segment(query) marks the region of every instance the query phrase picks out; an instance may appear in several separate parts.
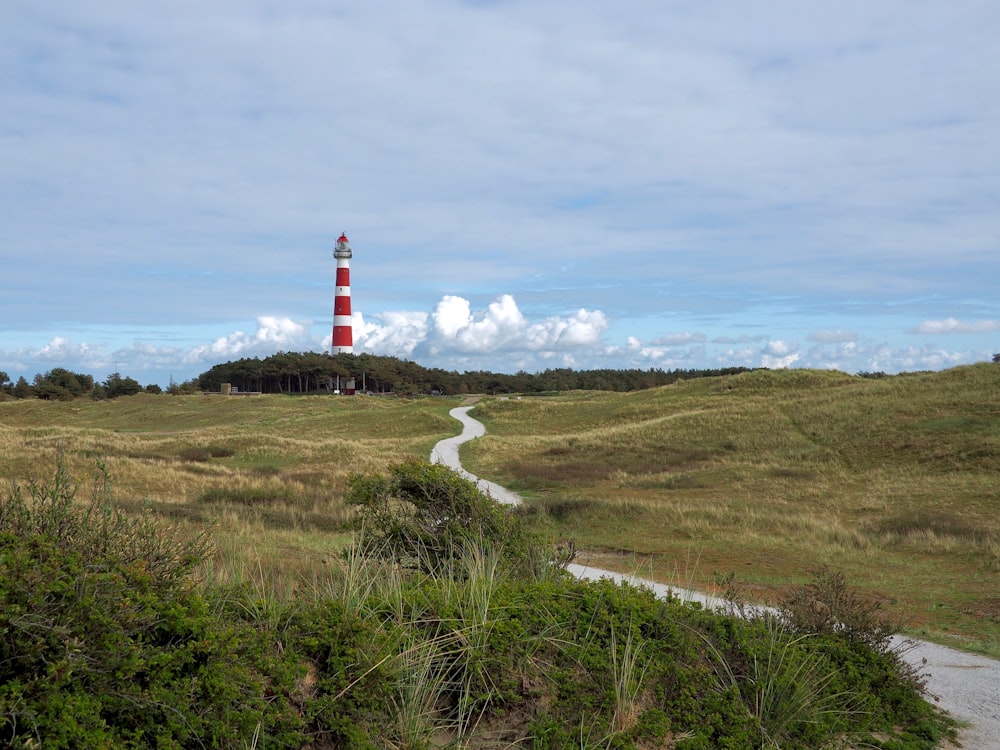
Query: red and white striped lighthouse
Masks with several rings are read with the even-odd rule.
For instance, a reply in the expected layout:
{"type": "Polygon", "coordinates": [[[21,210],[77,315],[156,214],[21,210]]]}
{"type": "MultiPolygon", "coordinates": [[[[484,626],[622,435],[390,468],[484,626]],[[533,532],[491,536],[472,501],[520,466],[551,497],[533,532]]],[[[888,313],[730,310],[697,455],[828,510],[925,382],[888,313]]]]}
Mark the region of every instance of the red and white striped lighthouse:
{"type": "Polygon", "coordinates": [[[337,239],[333,255],[337,262],[336,271],[336,281],[332,338],[332,354],[346,353],[353,354],[353,346],[350,280],[350,261],[352,253],[346,233],[343,234],[337,239]]]}

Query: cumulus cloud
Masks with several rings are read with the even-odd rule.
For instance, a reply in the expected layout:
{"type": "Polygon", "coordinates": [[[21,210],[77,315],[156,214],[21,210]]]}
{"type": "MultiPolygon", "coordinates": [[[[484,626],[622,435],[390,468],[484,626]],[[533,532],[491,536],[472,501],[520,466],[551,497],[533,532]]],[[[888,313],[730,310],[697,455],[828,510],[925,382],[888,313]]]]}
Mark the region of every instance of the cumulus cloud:
{"type": "Polygon", "coordinates": [[[796,350],[798,345],[780,340],[770,340],[762,351],[761,362],[761,366],[773,369],[781,369],[789,367],[801,358],[801,354],[796,350]]]}
{"type": "Polygon", "coordinates": [[[908,333],[921,334],[981,333],[1000,330],[1000,320],[987,320],[964,322],[950,317],[943,320],[927,320],[922,322],[915,327],[907,331],[908,333]]]}
{"type": "Polygon", "coordinates": [[[484,313],[473,316],[469,301],[457,296],[445,296],[438,304],[433,314],[432,352],[436,353],[451,349],[469,353],[483,353],[493,351],[502,346],[517,346],[523,342],[527,326],[524,318],[511,295],[505,294],[490,304],[484,313]]]}
{"type": "Polygon", "coordinates": [[[413,311],[384,312],[373,317],[376,322],[367,322],[361,313],[353,313],[352,324],[356,351],[366,351],[383,356],[410,357],[417,345],[426,339],[429,330],[428,313],[413,311]]]}
{"type": "Polygon", "coordinates": [[[970,362],[970,353],[949,351],[930,345],[920,347],[893,348],[888,346],[882,346],[872,353],[869,360],[871,370],[892,372],[898,371],[936,370],[970,362]]]}
{"type": "Polygon", "coordinates": [[[40,361],[58,363],[69,360],[85,362],[93,361],[103,355],[104,347],[93,347],[87,343],[73,344],[68,338],[57,336],[36,351],[32,352],[28,349],[22,350],[22,354],[40,361]]]}
{"type": "Polygon", "coordinates": [[[478,354],[500,351],[511,352],[530,352],[563,351],[596,345],[609,324],[603,312],[580,309],[567,317],[555,316],[531,324],[519,309],[512,295],[504,294],[490,304],[484,312],[474,313],[468,300],[448,294],[440,300],[430,317],[429,346],[433,355],[451,352],[478,354]]]}
{"type": "Polygon", "coordinates": [[[190,364],[211,361],[223,361],[230,358],[250,357],[270,354],[280,350],[312,349],[314,343],[309,336],[306,325],[284,317],[258,316],[256,333],[247,334],[242,331],[236,331],[224,337],[218,337],[212,343],[194,346],[184,354],[183,361],[190,364]]]}
{"type": "Polygon", "coordinates": [[[40,370],[47,370],[53,367],[65,367],[70,369],[74,366],[89,369],[103,367],[107,359],[107,346],[95,345],[86,342],[76,343],[63,336],[54,336],[47,343],[37,347],[21,347],[13,351],[7,352],[0,350],[0,366],[18,371],[26,370],[31,365],[40,370]]]}
{"type": "Polygon", "coordinates": [[[560,350],[589,347],[597,344],[602,333],[606,330],[608,323],[604,313],[600,311],[591,311],[581,308],[567,318],[551,317],[539,323],[531,325],[527,330],[526,343],[528,349],[538,351],[551,349],[560,350]]]}

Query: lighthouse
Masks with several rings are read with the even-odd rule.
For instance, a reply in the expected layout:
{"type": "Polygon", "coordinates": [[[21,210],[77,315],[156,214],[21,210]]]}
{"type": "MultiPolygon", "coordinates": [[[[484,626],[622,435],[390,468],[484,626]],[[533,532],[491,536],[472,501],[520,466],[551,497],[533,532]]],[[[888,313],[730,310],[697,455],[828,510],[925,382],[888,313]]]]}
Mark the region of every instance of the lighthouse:
{"type": "Polygon", "coordinates": [[[336,260],[336,280],[332,337],[332,355],[343,353],[353,354],[353,346],[350,280],[350,261],[352,254],[347,234],[343,232],[336,242],[333,255],[336,260]]]}

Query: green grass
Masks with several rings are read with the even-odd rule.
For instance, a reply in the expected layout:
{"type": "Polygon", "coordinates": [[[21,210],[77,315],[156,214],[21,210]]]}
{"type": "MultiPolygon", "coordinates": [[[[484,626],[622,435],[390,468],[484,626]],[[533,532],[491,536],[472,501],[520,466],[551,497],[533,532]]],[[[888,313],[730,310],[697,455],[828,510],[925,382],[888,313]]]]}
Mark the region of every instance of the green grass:
{"type": "Polygon", "coordinates": [[[1000,366],[985,364],[939,372],[870,379],[820,371],[757,371],[730,377],[699,380],[631,394],[583,393],[546,398],[483,402],[473,414],[487,423],[488,435],[463,449],[463,462],[470,471],[515,488],[529,499],[528,513],[553,534],[576,540],[597,563],[622,569],[642,558],[644,568],[663,580],[673,575],[679,560],[698,559],[693,582],[706,588],[718,574],[733,572],[761,599],[770,599],[823,564],[840,569],[924,637],[1000,655],[1000,445],[1000,366]]]}

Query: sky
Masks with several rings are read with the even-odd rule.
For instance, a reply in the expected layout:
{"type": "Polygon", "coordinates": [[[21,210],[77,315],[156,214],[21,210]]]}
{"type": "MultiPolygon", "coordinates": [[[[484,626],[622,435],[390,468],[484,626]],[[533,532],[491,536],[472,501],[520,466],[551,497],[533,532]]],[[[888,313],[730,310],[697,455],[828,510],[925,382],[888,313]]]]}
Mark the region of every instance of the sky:
{"type": "Polygon", "coordinates": [[[794,0],[393,0],[146,0],[0,2],[0,368],[14,380],[61,367],[104,379],[115,371],[144,383],[185,382],[221,362],[285,351],[330,350],[337,235],[350,236],[354,352],[394,356],[449,370],[540,371],[550,368],[807,367],[857,372],[934,370],[991,359],[1000,347],[1000,8],[996,0],[845,0],[836,4],[794,0]]]}

